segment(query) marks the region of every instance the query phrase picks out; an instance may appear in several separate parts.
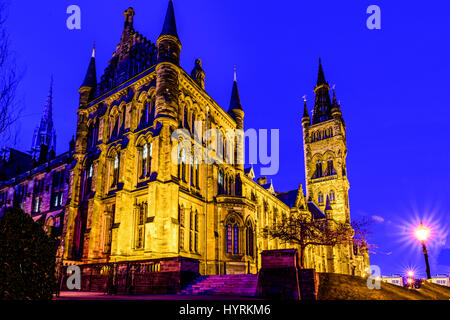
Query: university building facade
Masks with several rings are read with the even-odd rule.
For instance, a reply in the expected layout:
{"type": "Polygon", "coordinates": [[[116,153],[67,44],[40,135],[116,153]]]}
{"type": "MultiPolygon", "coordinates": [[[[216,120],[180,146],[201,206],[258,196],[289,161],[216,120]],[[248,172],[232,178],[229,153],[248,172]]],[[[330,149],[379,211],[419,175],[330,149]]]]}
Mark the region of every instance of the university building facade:
{"type": "MultiPolygon", "coordinates": [[[[313,219],[329,219],[350,223],[346,161],[347,154],[345,124],[334,91],[332,100],[321,63],[316,87],[314,112],[311,119],[305,103],[302,121],[306,179],[306,195],[302,188],[280,193],[263,177],[256,181],[253,168],[247,168],[239,161],[245,152],[242,140],[227,140],[227,130],[244,130],[244,109],[240,102],[237,81],[233,81],[230,105],[226,112],[205,92],[205,74],[199,59],[189,74],[180,67],[181,42],[178,36],[173,5],[170,0],[162,32],[154,44],[133,28],[134,10],[130,8],[124,12],[124,26],[119,44],[101,78],[97,80],[94,50],[80,90],[76,135],[68,153],[42,163],[25,173],[23,177],[6,180],[0,184],[0,193],[5,195],[4,207],[11,205],[6,199],[14,198],[21,183],[33,188],[41,172],[48,176],[44,193],[51,193],[54,173],[63,170],[63,195],[57,216],[60,239],[59,256],[65,264],[86,264],[182,257],[198,260],[201,274],[257,273],[261,264],[260,254],[263,250],[292,248],[290,244],[261,237],[262,228],[283,222],[292,213],[302,213],[313,219]],[[196,134],[210,129],[222,131],[223,140],[215,150],[209,150],[196,134]],[[216,160],[213,164],[197,161],[187,161],[192,150],[197,150],[192,154],[207,153],[216,160]],[[173,133],[182,128],[187,133],[174,140],[173,133]],[[178,161],[173,161],[174,149],[178,161]],[[223,159],[233,158],[231,164],[223,159]]],[[[306,267],[317,271],[362,275],[369,264],[367,250],[353,243],[334,246],[309,246],[306,253],[306,267]]],[[[29,200],[22,207],[36,219],[46,222],[52,215],[51,204],[43,207],[37,216],[28,204],[36,193],[30,191],[29,200]]]]}

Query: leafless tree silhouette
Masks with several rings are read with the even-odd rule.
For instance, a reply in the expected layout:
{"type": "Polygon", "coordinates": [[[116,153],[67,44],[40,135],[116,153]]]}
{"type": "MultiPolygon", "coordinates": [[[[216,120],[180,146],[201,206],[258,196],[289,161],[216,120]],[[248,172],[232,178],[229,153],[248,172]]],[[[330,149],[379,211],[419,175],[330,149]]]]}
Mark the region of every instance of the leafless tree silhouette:
{"type": "Polygon", "coordinates": [[[18,75],[15,62],[10,51],[10,43],[9,36],[6,29],[6,20],[7,16],[6,11],[7,7],[5,1],[0,4],[0,146],[4,146],[8,142],[15,137],[15,133],[13,129],[13,125],[19,117],[20,111],[16,104],[16,90],[20,80],[20,76],[18,75]]]}
{"type": "Polygon", "coordinates": [[[363,249],[367,249],[367,235],[370,233],[367,228],[368,221],[355,221],[353,224],[337,222],[333,220],[323,219],[311,219],[311,217],[303,213],[291,213],[285,220],[278,224],[262,228],[262,237],[273,239],[278,239],[283,242],[298,246],[300,249],[300,267],[305,268],[305,252],[307,247],[311,245],[330,246],[335,246],[341,244],[354,244],[363,249]]]}

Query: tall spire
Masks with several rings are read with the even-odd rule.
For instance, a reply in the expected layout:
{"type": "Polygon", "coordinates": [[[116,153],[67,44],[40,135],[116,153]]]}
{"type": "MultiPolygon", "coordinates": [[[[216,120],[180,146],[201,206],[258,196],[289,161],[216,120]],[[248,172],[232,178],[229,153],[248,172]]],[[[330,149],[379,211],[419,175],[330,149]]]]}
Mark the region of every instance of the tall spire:
{"type": "Polygon", "coordinates": [[[314,90],[315,94],[315,102],[312,121],[312,125],[321,122],[326,121],[332,118],[332,114],[331,112],[332,106],[329,93],[329,86],[325,79],[325,77],[321,61],[319,58],[319,68],[318,72],[317,85],[314,90]]]}
{"type": "Polygon", "coordinates": [[[323,69],[321,62],[321,60],[319,57],[319,69],[318,73],[317,86],[323,85],[328,83],[326,83],[324,72],[323,69]]]}
{"type": "Polygon", "coordinates": [[[80,88],[86,87],[95,89],[97,86],[96,68],[95,61],[95,42],[94,45],[89,65],[83,82],[80,88]]]}
{"type": "Polygon", "coordinates": [[[170,0],[168,6],[166,13],[162,31],[160,35],[160,37],[164,35],[169,35],[177,38],[178,40],[178,36],[176,24],[174,10],[173,2],[174,1],[170,0]]]}
{"type": "Polygon", "coordinates": [[[56,135],[53,123],[52,115],[53,101],[53,75],[50,81],[50,86],[48,95],[43,111],[39,126],[37,126],[34,132],[31,149],[31,153],[33,157],[38,157],[40,153],[42,145],[47,147],[47,153],[52,147],[55,152],[56,148],[56,135]]]}

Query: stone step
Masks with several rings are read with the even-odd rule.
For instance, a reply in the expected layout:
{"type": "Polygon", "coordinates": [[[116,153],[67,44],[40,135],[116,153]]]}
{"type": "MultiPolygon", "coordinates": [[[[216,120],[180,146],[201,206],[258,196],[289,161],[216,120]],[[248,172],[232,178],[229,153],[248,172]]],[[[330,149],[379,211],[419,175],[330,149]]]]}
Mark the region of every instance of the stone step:
{"type": "Polygon", "coordinates": [[[257,274],[237,274],[235,275],[223,275],[201,276],[196,279],[193,283],[179,293],[183,295],[224,295],[247,296],[255,296],[257,284],[257,274]]]}

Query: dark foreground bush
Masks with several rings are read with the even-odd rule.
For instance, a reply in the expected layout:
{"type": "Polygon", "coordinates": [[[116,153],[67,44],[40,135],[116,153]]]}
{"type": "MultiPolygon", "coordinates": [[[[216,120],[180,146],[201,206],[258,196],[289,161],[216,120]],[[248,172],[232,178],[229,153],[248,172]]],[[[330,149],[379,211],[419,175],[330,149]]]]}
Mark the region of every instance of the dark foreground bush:
{"type": "Polygon", "coordinates": [[[17,208],[13,208],[7,210],[2,218],[0,218],[0,299],[5,300],[48,300],[52,298],[52,294],[55,287],[55,253],[54,242],[45,233],[41,226],[22,210],[17,208]]]}

